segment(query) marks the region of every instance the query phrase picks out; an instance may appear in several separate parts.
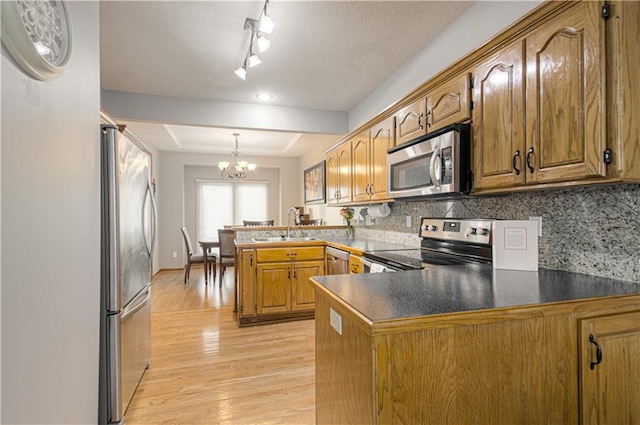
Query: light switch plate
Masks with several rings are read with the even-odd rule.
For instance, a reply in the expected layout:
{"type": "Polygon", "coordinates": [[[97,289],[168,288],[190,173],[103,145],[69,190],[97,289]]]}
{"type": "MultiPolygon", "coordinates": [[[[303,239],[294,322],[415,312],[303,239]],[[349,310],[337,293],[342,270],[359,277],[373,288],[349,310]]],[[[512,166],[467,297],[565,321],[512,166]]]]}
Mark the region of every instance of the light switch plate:
{"type": "Polygon", "coordinates": [[[412,221],[411,216],[406,216],[406,227],[410,228],[412,224],[412,221]]]}
{"type": "Polygon", "coordinates": [[[332,308],[330,306],[330,323],[332,327],[336,330],[339,335],[342,335],[342,316],[338,313],[332,308]]]}

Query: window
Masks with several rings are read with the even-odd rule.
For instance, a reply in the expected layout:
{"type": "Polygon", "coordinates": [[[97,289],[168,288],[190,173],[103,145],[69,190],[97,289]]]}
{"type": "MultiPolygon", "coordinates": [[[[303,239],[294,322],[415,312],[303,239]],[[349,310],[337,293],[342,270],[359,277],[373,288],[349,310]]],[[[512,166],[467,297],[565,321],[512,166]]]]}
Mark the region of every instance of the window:
{"type": "Polygon", "coordinates": [[[217,230],[229,224],[241,224],[243,220],[266,220],[268,208],[268,182],[240,182],[200,180],[196,180],[197,202],[197,220],[196,225],[198,239],[217,239],[217,230]]]}

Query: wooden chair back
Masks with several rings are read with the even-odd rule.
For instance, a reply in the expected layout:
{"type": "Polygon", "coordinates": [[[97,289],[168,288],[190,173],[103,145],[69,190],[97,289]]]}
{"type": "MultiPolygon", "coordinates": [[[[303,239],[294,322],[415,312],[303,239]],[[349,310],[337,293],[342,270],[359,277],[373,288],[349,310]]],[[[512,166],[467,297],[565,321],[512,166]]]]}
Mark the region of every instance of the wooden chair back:
{"type": "Polygon", "coordinates": [[[323,223],[323,219],[301,219],[300,222],[301,225],[322,225],[323,223]]]}
{"type": "Polygon", "coordinates": [[[220,258],[235,258],[235,247],[234,245],[235,233],[233,230],[225,229],[218,229],[218,236],[220,244],[220,258]]]}
{"type": "Polygon", "coordinates": [[[243,220],[243,225],[246,226],[273,226],[274,220],[265,220],[257,221],[243,220]]]}
{"type": "Polygon", "coordinates": [[[187,251],[188,257],[191,257],[193,254],[193,248],[191,240],[190,235],[187,228],[183,226],[181,229],[187,251]]]}

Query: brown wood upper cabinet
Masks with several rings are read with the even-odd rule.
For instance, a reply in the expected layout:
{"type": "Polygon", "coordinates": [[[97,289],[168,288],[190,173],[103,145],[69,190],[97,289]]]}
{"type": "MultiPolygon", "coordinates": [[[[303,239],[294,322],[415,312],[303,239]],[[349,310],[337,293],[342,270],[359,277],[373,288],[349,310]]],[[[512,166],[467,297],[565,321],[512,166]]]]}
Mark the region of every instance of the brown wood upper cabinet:
{"type": "Polygon", "coordinates": [[[463,122],[471,119],[471,75],[467,72],[451,79],[427,93],[426,97],[420,99],[401,109],[395,115],[396,125],[395,142],[397,146],[427,133],[457,122],[463,122]]]}
{"type": "Polygon", "coordinates": [[[327,204],[339,204],[351,201],[351,141],[347,141],[334,150],[328,153],[326,159],[327,171],[327,204]]]}
{"type": "Polygon", "coordinates": [[[448,81],[428,93],[426,99],[426,131],[430,132],[454,123],[468,121],[471,117],[471,76],[468,72],[463,74],[448,81]]]}
{"type": "Polygon", "coordinates": [[[473,147],[474,189],[515,186],[524,184],[525,174],[522,169],[522,160],[525,148],[524,109],[524,41],[518,41],[494,54],[481,63],[474,71],[473,147]]]}
{"type": "Polygon", "coordinates": [[[396,145],[401,144],[423,135],[427,133],[425,120],[426,112],[426,102],[423,97],[404,107],[394,114],[395,123],[395,141],[396,145]]]}
{"type": "Polygon", "coordinates": [[[596,177],[604,177],[606,173],[603,155],[606,145],[605,132],[605,87],[604,20],[601,16],[601,3],[585,1],[578,3],[554,16],[528,34],[525,38],[506,47],[484,60],[474,71],[474,109],[473,113],[474,135],[474,191],[541,183],[574,181],[596,177]]]}
{"type": "Polygon", "coordinates": [[[352,140],[353,186],[353,201],[379,200],[388,198],[386,177],[387,173],[386,164],[387,150],[394,146],[394,135],[393,116],[369,130],[362,132],[352,140]]]}

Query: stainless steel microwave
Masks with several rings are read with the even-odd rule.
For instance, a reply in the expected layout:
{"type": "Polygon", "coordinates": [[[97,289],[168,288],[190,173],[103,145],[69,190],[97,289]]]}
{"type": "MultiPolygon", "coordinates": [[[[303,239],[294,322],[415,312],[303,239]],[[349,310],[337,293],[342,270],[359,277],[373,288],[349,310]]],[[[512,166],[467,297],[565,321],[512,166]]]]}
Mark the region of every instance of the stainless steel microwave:
{"type": "Polygon", "coordinates": [[[471,124],[454,124],[392,148],[388,150],[387,163],[388,177],[387,175],[388,190],[391,197],[398,198],[410,197],[415,198],[438,197],[451,197],[469,193],[471,186],[470,148],[471,142],[471,124]]]}

